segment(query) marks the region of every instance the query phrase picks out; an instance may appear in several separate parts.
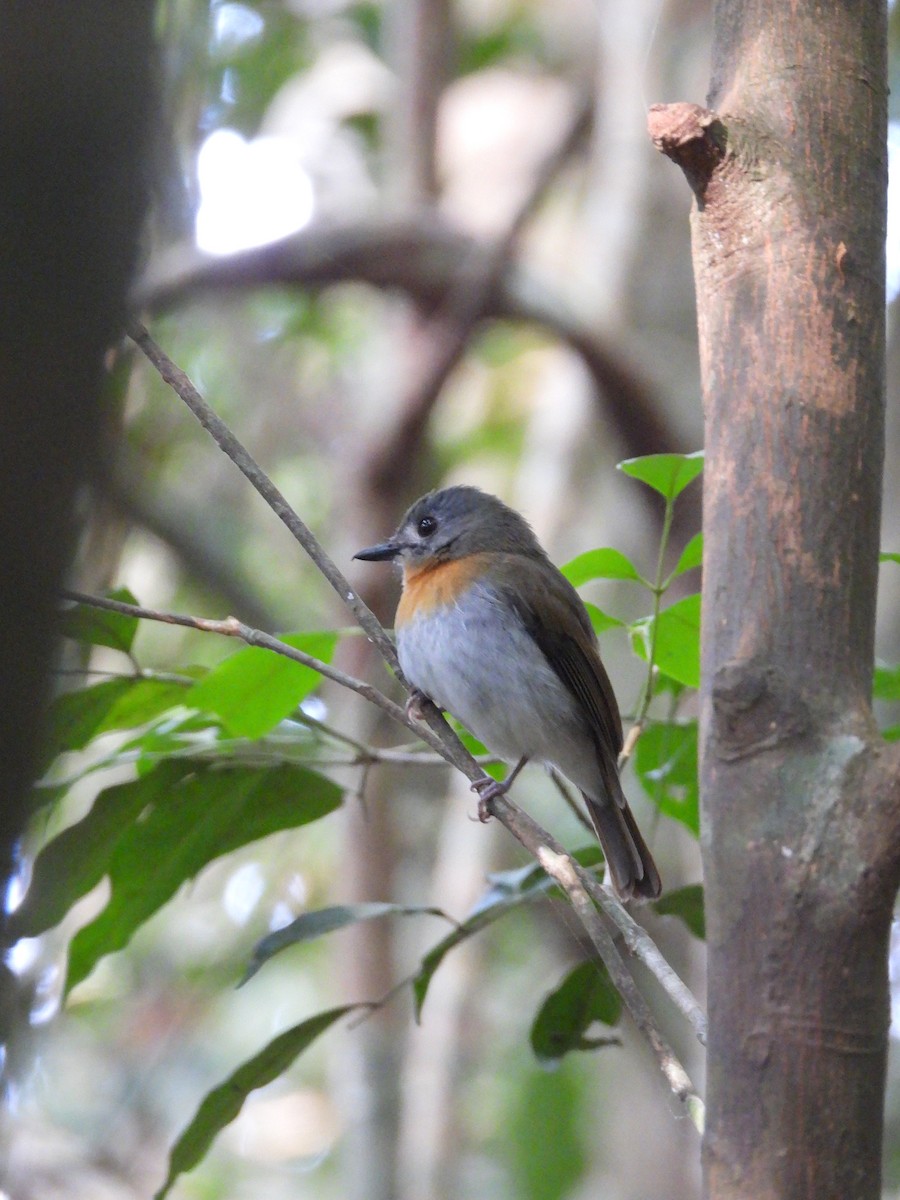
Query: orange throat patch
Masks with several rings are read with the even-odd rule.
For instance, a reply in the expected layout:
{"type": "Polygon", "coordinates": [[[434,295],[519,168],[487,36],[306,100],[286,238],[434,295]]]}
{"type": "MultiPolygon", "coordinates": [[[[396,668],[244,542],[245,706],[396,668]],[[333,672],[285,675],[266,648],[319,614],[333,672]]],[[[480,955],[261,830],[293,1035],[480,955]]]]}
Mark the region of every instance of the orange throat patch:
{"type": "Polygon", "coordinates": [[[395,628],[417,618],[424,617],[439,608],[452,605],[485,570],[487,554],[478,553],[450,560],[429,560],[419,566],[404,566],[403,589],[395,617],[395,628]]]}

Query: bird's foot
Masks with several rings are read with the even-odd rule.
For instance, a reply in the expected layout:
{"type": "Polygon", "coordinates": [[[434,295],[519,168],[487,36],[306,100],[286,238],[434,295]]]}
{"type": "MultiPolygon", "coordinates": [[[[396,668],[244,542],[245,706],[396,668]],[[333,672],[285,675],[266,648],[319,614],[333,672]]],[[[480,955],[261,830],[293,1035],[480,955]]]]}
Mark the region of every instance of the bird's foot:
{"type": "Polygon", "coordinates": [[[412,688],[409,693],[405,707],[406,718],[423,723],[425,716],[425,704],[430,703],[430,699],[424,692],[417,688],[412,688]]]}
{"type": "Polygon", "coordinates": [[[485,823],[490,820],[492,815],[489,809],[490,803],[495,799],[508,793],[513,778],[501,781],[486,777],[471,784],[471,790],[478,795],[477,813],[479,821],[485,823]]]}
{"type": "Polygon", "coordinates": [[[500,781],[485,777],[471,784],[471,790],[477,793],[479,797],[478,806],[478,819],[483,823],[487,822],[492,815],[489,809],[491,802],[495,799],[506,794],[516,778],[528,761],[528,755],[522,757],[505,780],[500,781]]]}

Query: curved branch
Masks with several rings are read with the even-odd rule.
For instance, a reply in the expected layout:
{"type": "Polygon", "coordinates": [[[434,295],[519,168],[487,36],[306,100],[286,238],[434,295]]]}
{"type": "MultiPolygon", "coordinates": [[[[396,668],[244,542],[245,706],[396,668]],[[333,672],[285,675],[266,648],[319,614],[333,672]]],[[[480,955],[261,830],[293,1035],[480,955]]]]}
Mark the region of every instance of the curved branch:
{"type": "MultiPolygon", "coordinates": [[[[402,291],[428,315],[445,306],[458,276],[460,263],[489,259],[492,247],[454,228],[431,212],[396,220],[361,221],[307,230],[275,243],[222,258],[210,258],[191,248],[179,248],[158,260],[135,295],[135,305],[161,311],[193,293],[214,290],[240,290],[275,284],[316,289],[344,282],[362,282],[379,289],[402,291]]],[[[483,297],[481,318],[517,321],[538,325],[565,343],[581,358],[599,393],[609,407],[628,455],[689,449],[664,418],[664,406],[629,358],[575,313],[546,278],[507,262],[483,297]]]]}
{"type": "Polygon", "coordinates": [[[529,187],[503,232],[487,249],[476,242],[449,279],[443,303],[432,319],[425,339],[430,346],[414,376],[404,403],[400,404],[401,420],[374,451],[367,473],[373,488],[391,493],[401,490],[411,460],[420,442],[436,402],[447,380],[464,355],[474,331],[486,313],[487,301],[496,291],[514,257],[520,234],[543,197],[569,159],[583,145],[593,124],[594,98],[592,92],[584,92],[578,101],[565,133],[537,169],[529,187]]]}

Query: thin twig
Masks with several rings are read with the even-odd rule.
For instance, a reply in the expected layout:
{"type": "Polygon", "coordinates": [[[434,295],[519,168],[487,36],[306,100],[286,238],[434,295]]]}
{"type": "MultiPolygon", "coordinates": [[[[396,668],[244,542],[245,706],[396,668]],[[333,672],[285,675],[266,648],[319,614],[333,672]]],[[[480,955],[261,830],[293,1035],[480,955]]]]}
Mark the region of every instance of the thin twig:
{"type": "Polygon", "coordinates": [[[689,1022],[699,1042],[705,1046],[707,1039],[707,1016],[691,992],[664,957],[650,936],[591,874],[579,870],[579,876],[587,891],[605,914],[618,928],[630,953],[643,963],[660,984],[675,1006],[689,1022]]]}
{"type": "Polygon", "coordinates": [[[152,609],[111,599],[63,589],[60,594],[62,598],[81,604],[116,612],[132,617],[185,627],[239,639],[252,646],[262,647],[309,667],[325,677],[354,692],[381,708],[396,721],[419,734],[422,730],[407,717],[405,710],[372,686],[333,667],[263,631],[247,625],[231,615],[223,620],[198,617],[152,609]]]}
{"type": "Polygon", "coordinates": [[[285,498],[221,419],[205,401],[185,372],[180,369],[157,344],[143,325],[134,322],[129,328],[129,335],[155,367],[163,379],[179,396],[221,449],[236,465],[300,544],[352,613],[370,640],[377,645],[384,659],[398,677],[402,676],[393,643],[371,611],[358,596],[343,574],[285,498]]]}
{"type": "MultiPolygon", "coordinates": [[[[656,945],[643,928],[633,919],[625,908],[587,871],[581,870],[581,882],[604,913],[617,927],[630,953],[645,963],[681,1012],[688,1019],[701,1045],[706,1043],[707,1022],[705,1014],[688,988],[664,958],[656,945]]],[[[592,824],[562,778],[554,769],[549,774],[558,791],[575,816],[589,832],[594,833],[592,824]]]]}
{"type": "MultiPolygon", "coordinates": [[[[368,764],[384,763],[403,766],[434,766],[449,765],[445,757],[436,753],[429,753],[421,748],[421,738],[406,745],[383,748],[373,747],[350,736],[300,709],[293,714],[292,719],[303,725],[347,746],[356,752],[354,757],[340,760],[341,765],[368,764]]],[[[481,765],[491,765],[500,761],[495,755],[485,754],[476,757],[475,761],[481,765]]]]}
{"type": "Polygon", "coordinates": [[[364,743],[344,733],[325,722],[311,716],[301,708],[293,713],[293,718],[301,724],[325,737],[338,742],[356,751],[357,756],[367,756],[378,752],[364,743]]]}
{"type": "Polygon", "coordinates": [[[650,642],[647,655],[647,671],[636,713],[634,723],[629,731],[618,760],[620,772],[631,756],[645,726],[648,712],[654,693],[654,686],[658,672],[656,665],[656,651],[661,600],[671,581],[671,575],[667,580],[664,575],[664,563],[673,522],[675,507],[675,497],[667,496],[661,534],[654,582],[651,589],[653,596],[653,609],[650,625],[650,642]]]}
{"type": "MultiPolygon", "coordinates": [[[[689,989],[665,959],[652,939],[610,892],[598,882],[590,872],[578,868],[582,884],[607,917],[617,926],[630,953],[647,967],[679,1010],[689,1022],[699,1042],[705,1046],[707,1033],[707,1019],[705,1013],[689,989]]],[[[550,770],[550,776],[561,795],[580,822],[593,834],[593,826],[565,783],[556,771],[550,770]]],[[[632,732],[639,731],[639,726],[634,726],[632,732]]]]}
{"type": "MultiPolygon", "coordinates": [[[[627,917],[618,901],[586,871],[578,866],[558,843],[506,795],[497,794],[488,801],[489,810],[520,843],[565,890],[577,914],[637,1025],[656,1055],[667,1081],[675,1094],[685,1102],[694,1123],[702,1127],[702,1103],[683,1067],[663,1037],[633,978],[625,967],[612,938],[591,901],[593,897],[624,932],[633,921],[620,922],[619,913],[627,917]]],[[[647,955],[647,945],[653,941],[646,935],[647,940],[641,948],[641,959],[652,972],[656,964],[652,955],[647,955]]],[[[665,974],[659,981],[669,993],[670,978],[665,974]]],[[[638,945],[628,929],[626,945],[638,945]]],[[[675,975],[667,965],[669,975],[675,975]]]]}
{"type": "MultiPolygon", "coordinates": [[[[231,616],[221,620],[164,611],[70,590],[62,590],[59,594],[65,600],[134,617],[237,638],[249,645],[264,648],[300,663],[378,706],[396,721],[412,731],[435,750],[433,755],[396,748],[378,748],[370,747],[301,712],[295,716],[298,721],[341,741],[357,751],[356,755],[340,761],[337,765],[348,766],[376,763],[389,763],[395,765],[454,765],[442,740],[418,722],[408,717],[405,710],[372,686],[263,631],[250,626],[231,616]]],[[[490,764],[498,761],[494,755],[483,755],[473,759],[478,779],[485,775],[479,764],[490,764]]],[[[153,677],[192,684],[196,681],[185,676],[157,673],[153,677]]],[[[140,671],[139,678],[147,677],[140,671]]]]}
{"type": "MultiPolygon", "coordinates": [[[[688,1019],[698,1039],[703,1045],[706,1041],[706,1017],[696,1000],[659,951],[649,934],[636,923],[609,889],[603,886],[590,871],[569,859],[582,886],[603,913],[621,931],[626,947],[655,977],[678,1010],[688,1019]]],[[[557,854],[565,854],[564,849],[526,813],[517,806],[507,794],[494,796],[489,803],[489,810],[534,858],[538,850],[542,845],[557,854]]]]}
{"type": "Polygon", "coordinates": [[[544,844],[536,847],[536,856],[542,867],[564,889],[590,940],[637,1027],[654,1052],[659,1066],[672,1091],[686,1106],[699,1132],[703,1130],[703,1104],[682,1064],[662,1034],[635,982],[620,956],[610,934],[582,884],[573,862],[565,852],[556,852],[544,844]]]}

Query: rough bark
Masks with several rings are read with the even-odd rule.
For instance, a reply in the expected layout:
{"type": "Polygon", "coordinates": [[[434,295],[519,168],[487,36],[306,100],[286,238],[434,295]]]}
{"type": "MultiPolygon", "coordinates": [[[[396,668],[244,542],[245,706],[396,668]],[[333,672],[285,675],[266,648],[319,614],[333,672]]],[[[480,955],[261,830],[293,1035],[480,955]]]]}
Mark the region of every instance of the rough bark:
{"type": "Polygon", "coordinates": [[[879,744],[870,710],[883,444],[884,272],[886,165],[886,13],[880,0],[774,5],[763,0],[718,0],[709,110],[683,105],[654,109],[650,128],[659,147],[681,165],[695,193],[692,229],[706,424],[705,541],[701,774],[709,963],[708,1124],[704,1147],[706,1194],[716,1200],[879,1196],[881,1127],[888,1021],[887,941],[897,878],[896,753],[879,744]]]}

